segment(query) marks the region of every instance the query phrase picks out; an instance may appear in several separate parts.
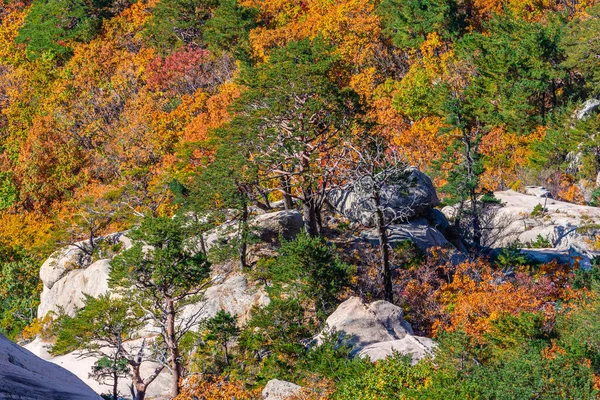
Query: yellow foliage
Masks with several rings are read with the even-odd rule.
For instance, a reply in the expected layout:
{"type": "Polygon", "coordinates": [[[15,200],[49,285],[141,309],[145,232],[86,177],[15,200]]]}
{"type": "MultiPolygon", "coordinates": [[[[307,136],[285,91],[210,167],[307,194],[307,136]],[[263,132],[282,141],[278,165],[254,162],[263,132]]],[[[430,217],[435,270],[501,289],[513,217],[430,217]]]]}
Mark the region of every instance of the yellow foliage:
{"type": "Polygon", "coordinates": [[[381,31],[379,17],[374,13],[376,2],[371,0],[337,0],[333,2],[329,0],[274,0],[244,0],[240,3],[245,6],[258,8],[265,20],[271,21],[268,27],[258,27],[251,32],[250,39],[255,56],[264,60],[268,57],[269,50],[275,47],[284,46],[288,41],[315,37],[320,34],[328,41],[337,46],[339,52],[346,61],[357,66],[363,65],[371,58],[381,31]]]}

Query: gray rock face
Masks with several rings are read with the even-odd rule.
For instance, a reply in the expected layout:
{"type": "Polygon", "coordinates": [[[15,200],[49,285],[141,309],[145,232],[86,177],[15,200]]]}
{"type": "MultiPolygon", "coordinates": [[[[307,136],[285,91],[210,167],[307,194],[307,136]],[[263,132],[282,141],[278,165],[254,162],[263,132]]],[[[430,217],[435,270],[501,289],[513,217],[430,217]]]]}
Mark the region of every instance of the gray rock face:
{"type": "Polygon", "coordinates": [[[395,350],[412,356],[415,363],[426,355],[431,354],[431,349],[434,345],[433,341],[427,338],[415,336],[409,323],[403,319],[403,309],[386,301],[377,301],[367,304],[357,297],[351,297],[340,305],[326,320],[327,328],[316,338],[317,344],[321,343],[324,337],[329,332],[335,332],[345,339],[349,345],[354,347],[351,356],[367,356],[374,360],[387,357],[395,350]]]}
{"type": "Polygon", "coordinates": [[[293,383],[280,380],[274,379],[269,381],[265,387],[262,392],[262,396],[263,400],[284,400],[299,393],[301,391],[302,387],[293,383]]]}
{"type": "MultiPolygon", "coordinates": [[[[455,263],[459,263],[465,260],[465,255],[456,249],[454,245],[450,243],[440,231],[431,225],[424,218],[420,218],[406,223],[391,225],[388,229],[388,240],[391,246],[393,247],[401,242],[408,240],[412,241],[420,250],[425,251],[433,247],[441,247],[448,248],[451,252],[451,260],[455,263]]],[[[368,241],[372,246],[377,246],[379,242],[376,229],[371,229],[361,232],[361,239],[368,241]]]]}
{"type": "MultiPolygon", "coordinates": [[[[303,221],[301,213],[296,210],[282,210],[273,212],[261,214],[250,219],[249,224],[251,227],[258,230],[261,240],[265,242],[272,242],[277,239],[280,235],[289,240],[294,238],[303,228],[303,221]]],[[[218,244],[220,241],[227,241],[237,236],[238,224],[236,221],[229,221],[218,227],[207,232],[204,237],[205,243],[207,250],[218,244]]]]}
{"type": "MultiPolygon", "coordinates": [[[[389,220],[400,218],[404,220],[414,218],[425,214],[440,202],[430,179],[416,168],[412,167],[407,170],[408,174],[408,181],[406,185],[388,185],[382,189],[381,198],[385,216],[389,220]]],[[[358,222],[365,226],[370,227],[375,226],[375,207],[370,195],[357,193],[353,188],[349,187],[334,189],[328,195],[328,201],[338,212],[353,221],[358,222]]]]}
{"type": "Polygon", "coordinates": [[[590,259],[600,254],[594,244],[596,236],[600,234],[600,208],[578,205],[557,200],[541,198],[509,190],[500,192],[494,194],[504,205],[490,210],[485,219],[485,224],[483,244],[491,249],[506,247],[518,241],[525,247],[522,251],[540,262],[547,262],[554,260],[573,263],[577,257],[582,266],[590,265],[590,259]],[[545,211],[532,215],[533,209],[537,207],[545,207],[545,211]],[[531,248],[536,242],[538,247],[544,241],[546,248],[531,248]]]}
{"type": "Polygon", "coordinates": [[[97,400],[101,399],[94,391],[69,371],[39,358],[27,350],[13,343],[0,334],[0,398],[10,400],[88,400],[97,400]]]}

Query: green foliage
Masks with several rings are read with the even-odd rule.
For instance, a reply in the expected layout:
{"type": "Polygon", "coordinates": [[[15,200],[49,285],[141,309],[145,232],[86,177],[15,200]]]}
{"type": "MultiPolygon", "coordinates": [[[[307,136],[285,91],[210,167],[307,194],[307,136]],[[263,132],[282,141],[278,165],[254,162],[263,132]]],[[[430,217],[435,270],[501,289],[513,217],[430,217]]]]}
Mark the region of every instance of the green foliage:
{"type": "Polygon", "coordinates": [[[395,45],[402,49],[410,48],[417,49],[427,39],[427,35],[436,32],[445,40],[453,39],[459,34],[463,27],[462,17],[457,10],[457,3],[452,0],[383,0],[378,7],[378,13],[382,18],[385,33],[392,38],[395,45]]]}
{"type": "Polygon", "coordinates": [[[32,5],[24,25],[19,32],[16,42],[27,44],[28,57],[35,58],[43,55],[60,60],[68,58],[72,52],[69,42],[87,42],[94,38],[99,31],[103,18],[109,16],[108,8],[112,2],[105,0],[97,0],[89,2],[82,0],[36,0],[32,5]]]}
{"type": "MultiPolygon", "coordinates": [[[[128,360],[123,357],[115,360],[105,356],[97,360],[92,367],[89,377],[103,384],[112,384],[114,378],[127,378],[130,374],[130,370],[128,360]]],[[[110,399],[116,400],[113,395],[103,395],[110,399]]]]}
{"type": "Polygon", "coordinates": [[[186,244],[181,222],[174,219],[162,217],[145,218],[138,229],[131,232],[130,236],[134,243],[132,247],[113,259],[110,281],[111,286],[127,287],[134,285],[148,292],[164,292],[174,297],[181,296],[187,293],[196,287],[206,279],[210,270],[210,265],[202,253],[193,254],[186,244]]]}
{"type": "Polygon", "coordinates": [[[245,330],[241,334],[239,344],[241,348],[254,354],[268,354],[259,359],[259,369],[255,378],[260,382],[265,382],[276,377],[283,379],[292,379],[298,360],[306,350],[303,342],[313,334],[316,327],[315,321],[307,315],[306,310],[298,300],[293,298],[282,299],[278,298],[273,298],[268,306],[255,311],[245,330]]]}
{"type": "Polygon", "coordinates": [[[218,0],[199,1],[197,0],[161,0],[152,11],[152,16],[146,25],[145,34],[152,45],[163,55],[169,54],[172,50],[184,45],[194,44],[199,47],[202,43],[202,35],[205,24],[211,18],[213,9],[219,4],[218,0]]]}
{"type": "Polygon", "coordinates": [[[278,252],[278,257],[269,264],[269,270],[272,286],[268,291],[276,296],[287,295],[292,295],[302,302],[310,302],[314,304],[316,314],[319,319],[324,319],[337,305],[337,297],[343,290],[349,286],[353,268],[342,262],[336,254],[334,248],[329,245],[321,238],[311,238],[305,233],[301,233],[292,241],[282,240],[281,247],[278,252]]]}
{"type": "Polygon", "coordinates": [[[560,44],[566,55],[563,65],[567,68],[578,71],[582,76],[586,89],[593,94],[598,94],[598,84],[600,84],[600,72],[597,67],[597,60],[600,55],[600,40],[597,33],[600,28],[600,5],[588,9],[585,15],[581,15],[574,19],[568,24],[560,44]]]}
{"type": "Polygon", "coordinates": [[[495,264],[498,268],[506,270],[507,269],[511,269],[518,266],[524,266],[531,265],[531,261],[527,255],[521,252],[522,244],[518,242],[513,243],[508,247],[501,249],[496,259],[495,264]]]}
{"type": "Polygon", "coordinates": [[[239,335],[240,331],[237,325],[236,318],[227,312],[221,310],[212,318],[206,321],[205,325],[207,332],[204,336],[204,341],[214,341],[224,349],[224,360],[226,365],[229,365],[228,344],[234,337],[239,335]]]}
{"type": "Polygon", "coordinates": [[[544,23],[534,23],[525,24],[517,18],[507,14],[491,19],[486,26],[486,34],[474,33],[467,35],[457,43],[457,53],[460,58],[473,63],[478,72],[468,90],[469,106],[484,124],[503,126],[512,131],[528,133],[538,125],[544,122],[549,110],[548,101],[553,108],[561,104],[557,90],[559,81],[565,78],[565,70],[556,67],[556,60],[561,60],[562,56],[559,44],[562,33],[562,21],[559,16],[553,17],[544,23]]]}
{"type": "Polygon", "coordinates": [[[142,319],[143,313],[131,299],[121,299],[112,298],[108,293],[95,298],[87,295],[84,302],[84,307],[79,310],[74,317],[64,317],[57,324],[57,339],[51,350],[52,354],[56,355],[65,354],[78,349],[82,349],[93,352],[101,350],[101,346],[108,344],[117,352],[120,341],[132,336],[145,323],[142,319]]]}
{"type": "Polygon", "coordinates": [[[541,203],[540,205],[539,202],[533,209],[530,214],[531,217],[536,217],[542,215],[545,211],[545,210],[541,203]]]}
{"type": "Polygon", "coordinates": [[[29,324],[35,317],[42,285],[38,275],[40,260],[19,248],[9,248],[4,245],[0,245],[0,332],[12,339],[16,338],[23,328],[29,324]]]}
{"type": "Polygon", "coordinates": [[[237,0],[221,0],[218,7],[214,11],[213,17],[207,22],[204,34],[204,39],[208,45],[208,49],[218,54],[224,51],[228,52],[234,55],[236,59],[244,61],[250,61],[250,52],[249,33],[256,25],[255,20],[258,15],[258,10],[247,8],[239,5],[237,0]]]}
{"type": "Polygon", "coordinates": [[[425,255],[412,240],[408,239],[397,243],[393,249],[391,257],[393,264],[398,266],[403,269],[409,269],[420,266],[425,259],[425,255]]]}
{"type": "Polygon", "coordinates": [[[600,266],[600,261],[596,256],[592,261],[592,266],[589,270],[580,268],[575,269],[573,277],[571,283],[572,287],[577,290],[584,289],[600,288],[600,271],[599,264],[600,266]]]}
{"type": "Polygon", "coordinates": [[[18,199],[18,190],[16,186],[13,181],[13,174],[5,172],[0,172],[0,211],[10,208],[18,199]]]}
{"type": "Polygon", "coordinates": [[[536,249],[551,248],[552,244],[549,239],[544,237],[540,234],[538,234],[535,241],[532,241],[527,244],[527,247],[536,249]]]}
{"type": "Polygon", "coordinates": [[[432,372],[431,365],[426,362],[422,362],[415,366],[411,366],[411,357],[396,354],[378,362],[372,366],[368,361],[355,361],[352,366],[355,370],[341,381],[337,386],[332,398],[338,400],[359,400],[382,399],[403,399],[416,398],[419,390],[424,387],[432,372]]]}
{"type": "Polygon", "coordinates": [[[500,199],[496,198],[493,192],[485,192],[479,199],[480,202],[488,204],[496,204],[501,205],[502,203],[500,199]]]}

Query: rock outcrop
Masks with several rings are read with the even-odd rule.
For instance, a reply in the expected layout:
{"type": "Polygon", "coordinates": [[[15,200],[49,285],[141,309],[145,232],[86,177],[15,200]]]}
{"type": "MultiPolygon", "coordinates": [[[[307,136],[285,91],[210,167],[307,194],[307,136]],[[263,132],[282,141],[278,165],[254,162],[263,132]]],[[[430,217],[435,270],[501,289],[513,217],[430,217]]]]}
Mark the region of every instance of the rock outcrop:
{"type": "MultiPolygon", "coordinates": [[[[425,251],[430,248],[435,247],[443,247],[450,250],[450,258],[453,263],[459,263],[465,260],[466,256],[462,253],[451,243],[446,238],[441,231],[433,226],[424,218],[420,218],[406,223],[391,225],[388,229],[388,238],[389,244],[393,247],[401,242],[408,240],[412,241],[420,250],[425,251]]],[[[375,228],[361,232],[361,238],[374,246],[378,246],[379,240],[375,228]]]]}
{"type": "Polygon", "coordinates": [[[102,295],[108,291],[108,280],[110,269],[110,260],[105,259],[94,262],[86,268],[76,269],[71,270],[56,281],[48,288],[45,280],[38,308],[38,318],[41,318],[50,312],[59,313],[62,309],[68,316],[73,316],[77,309],[81,308],[86,294],[95,297],[102,295]]]}
{"type": "Polygon", "coordinates": [[[437,346],[436,342],[429,338],[425,337],[419,337],[411,335],[407,335],[402,339],[398,340],[375,343],[365,347],[358,352],[357,356],[362,357],[367,357],[373,362],[386,358],[393,354],[395,352],[405,355],[410,355],[414,363],[423,358],[432,355],[432,351],[437,346]]]}
{"type": "MultiPolygon", "coordinates": [[[[501,205],[489,208],[484,219],[485,234],[482,242],[484,246],[493,249],[503,248],[517,243],[525,253],[535,260],[544,263],[553,260],[566,263],[572,263],[577,259],[584,268],[589,267],[591,258],[600,255],[595,245],[596,238],[600,233],[600,208],[579,205],[547,198],[524,194],[510,190],[493,193],[501,201],[501,205]]],[[[454,211],[452,208],[446,207],[442,210],[451,218],[454,211]]]]}
{"type": "Polygon", "coordinates": [[[88,400],[101,400],[99,396],[88,386],[73,374],[60,366],[48,362],[38,357],[31,352],[15,344],[0,334],[0,398],[10,400],[88,400]]]}
{"type": "MultiPolygon", "coordinates": [[[[385,214],[387,219],[396,219],[400,216],[404,220],[421,216],[427,213],[432,208],[440,203],[431,180],[423,173],[416,168],[412,167],[407,170],[408,174],[406,184],[398,185],[386,185],[381,192],[381,201],[386,210],[385,214]]],[[[328,201],[336,211],[353,221],[358,222],[364,226],[369,227],[375,226],[375,206],[369,194],[357,193],[350,185],[330,191],[328,195],[328,201]]]]}
{"type": "Polygon", "coordinates": [[[237,317],[240,324],[244,323],[249,319],[251,311],[254,307],[262,307],[268,305],[270,301],[269,297],[263,289],[250,285],[246,277],[242,274],[237,273],[218,283],[214,284],[206,290],[203,300],[186,308],[183,313],[183,319],[194,315],[198,315],[200,320],[211,318],[215,316],[219,311],[225,311],[237,317]]]}
{"type": "MultiPolygon", "coordinates": [[[[271,243],[278,239],[281,236],[288,240],[293,238],[303,229],[303,221],[301,213],[296,210],[282,210],[258,215],[250,219],[249,222],[251,229],[257,231],[261,241],[271,243]]],[[[234,221],[229,221],[204,234],[205,247],[208,250],[221,242],[226,242],[237,236],[238,222],[234,221]]]]}
{"type": "Polygon", "coordinates": [[[283,400],[287,399],[292,396],[299,394],[302,389],[302,387],[293,383],[281,380],[273,379],[268,382],[262,392],[262,396],[263,400],[283,400]]]}
{"type": "Polygon", "coordinates": [[[367,356],[374,360],[384,358],[390,355],[395,351],[412,356],[415,363],[426,355],[430,355],[435,344],[431,339],[415,336],[409,323],[403,319],[403,310],[399,307],[382,300],[367,304],[357,297],[351,297],[340,305],[326,320],[326,328],[316,339],[318,345],[328,333],[334,332],[349,345],[353,348],[351,355],[356,356],[367,356]]]}

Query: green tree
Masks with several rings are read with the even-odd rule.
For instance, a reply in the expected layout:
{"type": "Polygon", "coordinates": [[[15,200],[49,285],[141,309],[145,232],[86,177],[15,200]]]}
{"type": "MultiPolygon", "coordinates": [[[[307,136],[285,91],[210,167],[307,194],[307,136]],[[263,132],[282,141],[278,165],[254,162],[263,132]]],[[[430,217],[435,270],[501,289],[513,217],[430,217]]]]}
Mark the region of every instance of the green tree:
{"type": "Polygon", "coordinates": [[[42,285],[39,276],[39,259],[20,248],[13,248],[0,244],[0,332],[12,339],[16,338],[23,328],[29,324],[35,317],[42,285]]]}
{"type": "Polygon", "coordinates": [[[250,61],[251,53],[249,39],[249,33],[256,25],[255,21],[258,15],[258,10],[240,6],[236,0],[220,0],[219,5],[214,11],[212,18],[207,22],[204,34],[204,39],[208,46],[209,50],[218,53],[226,51],[234,55],[236,59],[248,62],[250,61]]]}
{"type": "Polygon", "coordinates": [[[468,88],[471,113],[479,118],[483,125],[504,126],[513,132],[528,133],[539,125],[544,123],[550,111],[564,102],[559,93],[570,94],[568,75],[564,69],[559,66],[564,57],[559,45],[562,35],[563,22],[559,16],[554,16],[544,23],[540,22],[527,23],[509,14],[491,19],[485,26],[486,33],[474,33],[464,36],[456,45],[458,58],[474,66],[474,73],[468,88]]]}
{"type": "Polygon", "coordinates": [[[385,33],[392,38],[394,44],[401,49],[418,49],[427,38],[428,34],[437,33],[445,40],[453,40],[461,31],[464,25],[463,16],[459,13],[457,2],[453,0],[383,0],[378,7],[378,13],[381,17],[385,33]]]}
{"type": "Polygon", "coordinates": [[[126,295],[132,299],[139,299],[139,303],[146,305],[145,310],[159,329],[168,354],[167,358],[172,374],[172,396],[179,394],[179,382],[182,377],[183,361],[179,344],[186,333],[197,324],[202,308],[188,318],[181,318],[183,307],[198,300],[198,296],[203,292],[209,283],[210,265],[203,253],[194,253],[189,241],[184,234],[183,221],[164,217],[147,218],[142,221],[141,226],[130,233],[134,245],[113,259],[110,281],[111,287],[120,287],[131,288],[126,295]]]}
{"type": "Polygon", "coordinates": [[[152,11],[152,16],[147,23],[145,29],[145,33],[152,45],[163,55],[169,54],[172,50],[184,45],[194,45],[198,47],[202,47],[202,36],[204,28],[207,22],[211,17],[214,9],[218,4],[218,0],[209,0],[205,1],[193,0],[164,0],[159,2],[152,11]]]}
{"type": "Polygon", "coordinates": [[[585,88],[593,95],[598,94],[598,86],[600,83],[600,72],[597,66],[597,61],[600,56],[600,38],[597,34],[600,28],[600,4],[588,9],[585,14],[580,15],[575,18],[568,24],[566,28],[560,44],[566,56],[563,62],[563,66],[570,70],[578,71],[581,74],[585,88]]]}
{"type": "Polygon", "coordinates": [[[96,36],[100,29],[103,19],[111,15],[109,8],[113,2],[109,0],[95,0],[90,2],[82,0],[37,0],[32,3],[31,9],[16,39],[17,43],[26,43],[29,58],[36,58],[45,54],[63,61],[71,55],[72,50],[69,46],[71,42],[88,42],[96,36]]]}
{"type": "Polygon", "coordinates": [[[269,291],[277,296],[285,297],[292,295],[302,302],[312,303],[312,311],[320,320],[324,320],[327,315],[334,310],[337,304],[337,297],[345,288],[349,287],[353,268],[340,260],[332,246],[327,245],[322,238],[313,238],[302,232],[293,240],[289,241],[283,240],[276,259],[267,262],[272,286],[269,291]]]}
{"type": "Polygon", "coordinates": [[[217,342],[218,345],[222,346],[224,353],[224,359],[225,365],[229,366],[229,359],[228,346],[231,339],[239,335],[240,331],[237,326],[237,322],[234,316],[226,312],[221,310],[212,318],[206,321],[206,326],[207,332],[203,339],[207,341],[211,340],[217,342]]]}
{"type": "Polygon", "coordinates": [[[133,385],[136,389],[135,400],[143,400],[148,387],[164,369],[164,365],[160,365],[147,377],[142,377],[141,368],[143,363],[149,361],[147,353],[146,340],[142,341],[142,345],[132,345],[127,342],[137,338],[137,333],[144,325],[144,312],[130,298],[112,298],[109,293],[95,298],[87,295],[83,306],[72,319],[68,317],[59,320],[57,340],[50,351],[54,354],[63,354],[80,349],[85,356],[98,358],[90,374],[101,381],[111,381],[113,388],[112,394],[114,399],[118,398],[118,380],[126,375],[129,368],[124,366],[124,359],[131,369],[133,380],[133,385]]]}

